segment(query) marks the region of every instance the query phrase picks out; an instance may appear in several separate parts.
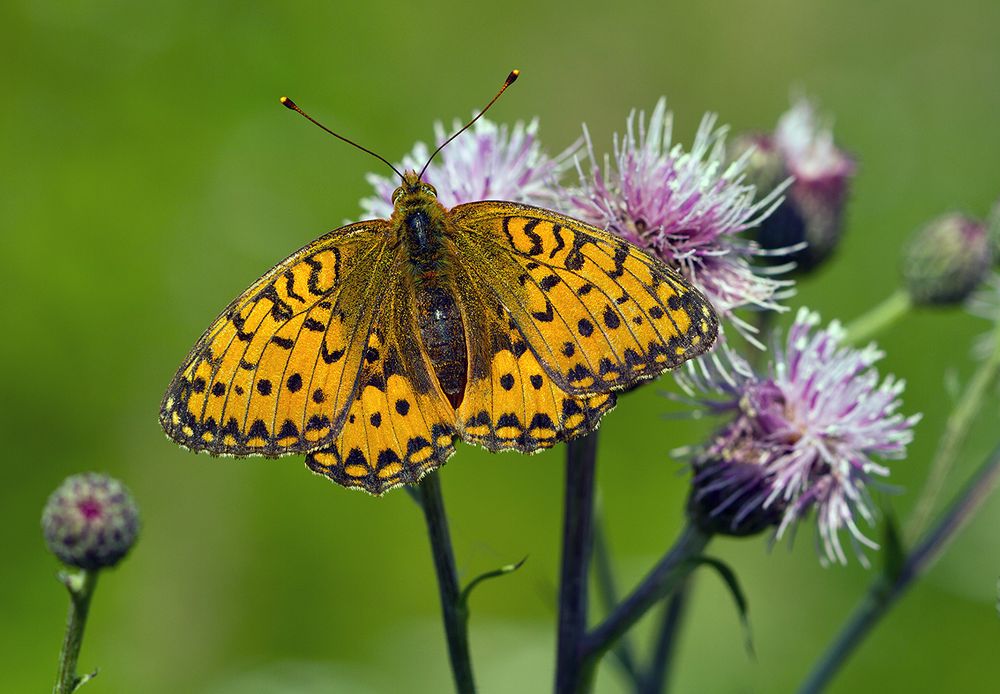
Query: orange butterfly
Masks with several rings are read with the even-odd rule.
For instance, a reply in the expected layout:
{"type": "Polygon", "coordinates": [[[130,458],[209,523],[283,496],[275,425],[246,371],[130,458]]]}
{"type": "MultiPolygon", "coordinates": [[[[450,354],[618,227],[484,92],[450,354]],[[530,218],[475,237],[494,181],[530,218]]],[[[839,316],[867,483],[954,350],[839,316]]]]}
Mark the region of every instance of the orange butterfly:
{"type": "MultiPolygon", "coordinates": [[[[545,209],[511,202],[480,201],[445,209],[420,174],[407,170],[393,196],[393,216],[344,226],[317,239],[276,265],[228,306],[198,341],[172,380],[161,405],[160,422],[168,435],[184,447],[221,456],[306,454],[307,467],[343,485],[378,494],[405,483],[414,483],[452,456],[456,437],[494,451],[513,450],[530,453],[594,430],[615,403],[615,393],[708,351],[718,333],[717,316],[705,297],[674,270],[605,230],[545,209]]],[[[474,123],[518,76],[514,71],[474,123]]],[[[306,115],[288,99],[283,104],[306,115]]]]}

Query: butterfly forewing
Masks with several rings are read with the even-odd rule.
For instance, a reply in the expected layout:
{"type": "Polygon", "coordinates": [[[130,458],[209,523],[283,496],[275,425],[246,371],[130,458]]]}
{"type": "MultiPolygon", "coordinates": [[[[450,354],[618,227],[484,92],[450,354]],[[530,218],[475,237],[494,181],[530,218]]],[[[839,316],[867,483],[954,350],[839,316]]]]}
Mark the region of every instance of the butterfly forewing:
{"type": "Polygon", "coordinates": [[[652,377],[706,351],[715,340],[718,329],[717,317],[705,297],[673,270],[628,243],[590,225],[543,209],[506,202],[478,202],[457,206],[451,213],[459,254],[476,286],[484,287],[507,313],[512,327],[517,328],[555,386],[568,393],[588,395],[626,388],[652,377]]]}
{"type": "Polygon", "coordinates": [[[377,220],[343,227],[307,245],[274,267],[229,306],[199,340],[169,386],[161,407],[160,420],[169,437],[188,448],[226,455],[275,455],[316,449],[333,439],[352,399],[374,324],[376,309],[388,285],[384,282],[396,256],[388,246],[387,222],[377,220]]]}

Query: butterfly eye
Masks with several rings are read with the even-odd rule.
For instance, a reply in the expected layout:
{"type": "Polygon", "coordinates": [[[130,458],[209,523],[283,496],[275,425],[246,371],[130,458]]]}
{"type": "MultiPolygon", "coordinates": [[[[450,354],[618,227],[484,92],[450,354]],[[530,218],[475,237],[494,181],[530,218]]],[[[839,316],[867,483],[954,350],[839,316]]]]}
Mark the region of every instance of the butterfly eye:
{"type": "Polygon", "coordinates": [[[392,194],[391,198],[391,202],[394,204],[403,192],[403,187],[397,187],[392,194]]]}
{"type": "Polygon", "coordinates": [[[432,195],[436,197],[437,193],[436,189],[431,185],[427,183],[422,183],[422,192],[432,195]]]}

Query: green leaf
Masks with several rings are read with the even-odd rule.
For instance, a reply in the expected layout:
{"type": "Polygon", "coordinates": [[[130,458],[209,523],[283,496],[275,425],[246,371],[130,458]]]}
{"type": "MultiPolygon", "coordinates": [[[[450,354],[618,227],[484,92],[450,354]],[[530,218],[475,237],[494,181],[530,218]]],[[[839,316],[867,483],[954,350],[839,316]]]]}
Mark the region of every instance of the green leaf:
{"type": "Polygon", "coordinates": [[[469,597],[473,589],[484,581],[511,573],[519,569],[527,559],[527,555],[519,561],[515,563],[502,566],[497,569],[480,574],[466,585],[459,595],[458,604],[458,608],[467,614],[469,597]]]}
{"type": "Polygon", "coordinates": [[[98,670],[96,669],[91,673],[87,674],[77,677],[74,683],[72,688],[72,692],[77,692],[81,687],[95,678],[98,674],[98,670]]]}
{"type": "Polygon", "coordinates": [[[745,644],[748,654],[752,659],[756,659],[748,613],[748,602],[736,575],[735,571],[722,561],[714,558],[702,555],[691,560],[695,564],[708,566],[716,571],[730,591],[738,610],[745,637],[745,644]]]}

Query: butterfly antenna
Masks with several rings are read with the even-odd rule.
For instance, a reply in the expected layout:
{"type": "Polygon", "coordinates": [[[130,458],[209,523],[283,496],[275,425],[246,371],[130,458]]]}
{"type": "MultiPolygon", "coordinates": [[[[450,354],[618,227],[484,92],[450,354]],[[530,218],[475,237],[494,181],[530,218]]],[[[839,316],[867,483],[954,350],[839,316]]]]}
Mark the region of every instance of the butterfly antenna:
{"type": "Polygon", "coordinates": [[[402,179],[404,179],[403,174],[399,172],[393,164],[378,154],[331,130],[310,116],[305,112],[291,99],[283,95],[280,99],[280,103],[289,109],[294,111],[329,134],[358,149],[369,154],[387,165],[402,179]]]}
{"type": "Polygon", "coordinates": [[[485,114],[504,92],[518,77],[520,70],[514,69],[510,73],[502,86],[497,93],[481,111],[464,126],[452,135],[435,150],[421,170],[418,178],[422,179],[423,175],[433,159],[442,149],[471,126],[485,114]]]}

